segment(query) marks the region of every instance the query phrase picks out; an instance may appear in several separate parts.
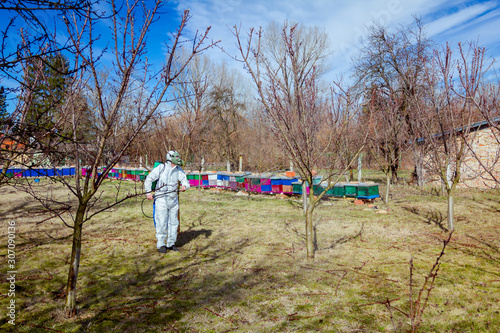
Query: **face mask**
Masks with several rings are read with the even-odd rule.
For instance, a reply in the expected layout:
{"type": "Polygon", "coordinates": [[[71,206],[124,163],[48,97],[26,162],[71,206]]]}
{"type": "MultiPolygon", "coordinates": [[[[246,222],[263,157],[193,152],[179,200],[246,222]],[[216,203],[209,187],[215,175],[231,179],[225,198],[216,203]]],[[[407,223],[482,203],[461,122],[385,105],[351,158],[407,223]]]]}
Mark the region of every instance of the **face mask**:
{"type": "Polygon", "coordinates": [[[170,151],[167,155],[167,161],[171,161],[173,164],[177,165],[182,166],[182,161],[178,152],[174,151],[170,151]]]}

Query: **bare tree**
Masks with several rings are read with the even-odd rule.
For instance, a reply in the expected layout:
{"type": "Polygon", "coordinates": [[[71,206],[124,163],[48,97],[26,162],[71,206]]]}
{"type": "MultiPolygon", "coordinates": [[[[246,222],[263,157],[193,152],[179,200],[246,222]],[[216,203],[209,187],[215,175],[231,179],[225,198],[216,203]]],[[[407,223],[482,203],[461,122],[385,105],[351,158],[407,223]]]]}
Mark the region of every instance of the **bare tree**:
{"type": "Polygon", "coordinates": [[[228,70],[224,63],[215,69],[216,73],[209,93],[210,101],[210,105],[208,109],[209,124],[211,129],[211,145],[221,162],[229,162],[234,170],[238,162],[240,139],[240,128],[245,122],[244,114],[246,107],[242,90],[244,86],[243,81],[236,72],[228,70]]]}
{"type": "Polygon", "coordinates": [[[459,43],[458,47],[459,55],[454,59],[452,49],[447,45],[441,51],[435,50],[433,61],[434,69],[425,71],[425,79],[429,89],[425,94],[425,98],[420,98],[419,109],[430,115],[427,122],[419,122],[420,132],[424,134],[419,143],[427,146],[428,152],[426,160],[427,168],[438,175],[445,189],[448,199],[448,230],[454,230],[454,193],[462,178],[464,160],[469,152],[467,148],[467,141],[473,137],[471,130],[473,123],[478,120],[479,113],[473,99],[477,94],[483,81],[484,72],[484,48],[479,48],[470,43],[468,51],[459,43]],[[458,73],[458,78],[453,77],[458,73]]]}
{"type": "Polygon", "coordinates": [[[395,165],[399,159],[399,155],[408,139],[405,123],[400,121],[397,110],[401,107],[401,100],[396,95],[388,96],[374,86],[370,94],[366,107],[370,112],[370,119],[364,122],[366,128],[369,132],[368,146],[378,166],[386,176],[386,183],[385,204],[389,205],[389,198],[391,182],[391,175],[394,176],[395,165]]]}
{"type": "Polygon", "coordinates": [[[50,22],[50,14],[61,15],[74,15],[80,19],[86,17],[90,7],[90,13],[95,20],[101,15],[91,8],[98,2],[94,0],[81,1],[77,0],[51,1],[50,0],[5,0],[0,2],[0,12],[9,12],[9,21],[6,26],[5,30],[1,32],[2,45],[0,53],[0,71],[4,77],[17,81],[19,78],[17,74],[20,69],[18,65],[31,59],[71,49],[71,44],[58,43],[50,22]],[[16,38],[11,34],[17,24],[25,25],[16,47],[9,47],[16,38]],[[47,45],[51,45],[48,49],[47,45]]]}
{"type": "MultiPolygon", "coordinates": [[[[328,187],[333,186],[336,180],[332,180],[334,167],[338,167],[338,150],[345,138],[342,133],[346,125],[359,110],[357,103],[358,99],[354,98],[348,90],[333,89],[331,98],[322,88],[319,78],[324,69],[323,62],[327,55],[327,35],[316,28],[305,29],[298,25],[285,22],[281,28],[274,24],[269,27],[269,35],[264,36],[262,30],[250,29],[246,43],[241,38],[241,31],[235,26],[233,30],[241,56],[238,60],[243,62],[257,88],[258,96],[265,116],[272,125],[273,132],[304,181],[312,186],[308,196],[310,203],[305,210],[305,228],[307,255],[311,259],[314,255],[313,211],[326,190],[316,197],[312,189],[314,168],[326,153],[330,152],[330,171],[327,176],[328,187]],[[329,138],[319,141],[319,132],[328,130],[329,138]]],[[[343,161],[342,170],[349,167],[352,161],[343,161]]]]}
{"type": "MultiPolygon", "coordinates": [[[[71,137],[68,144],[76,169],[76,176],[70,181],[64,178],[54,178],[66,186],[77,199],[76,207],[65,206],[63,210],[72,212],[70,220],[61,213],[57,214],[67,226],[73,229],[72,250],[66,290],[66,308],[69,315],[76,314],[76,287],[80,262],[83,224],[101,212],[112,207],[129,198],[133,194],[127,194],[121,197],[117,193],[117,201],[112,203],[101,202],[98,191],[110,171],[119,161],[150,120],[162,110],[167,104],[168,91],[195,56],[213,44],[205,45],[209,29],[195,39],[190,41],[189,56],[185,57],[183,65],[173,66],[181,46],[187,40],[183,37],[185,27],[189,19],[189,11],[185,11],[181,18],[181,23],[169,42],[166,62],[159,70],[148,63],[146,55],[146,38],[154,22],[158,20],[164,2],[159,0],[147,6],[141,1],[126,1],[120,9],[112,0],[111,33],[113,43],[110,49],[114,58],[111,71],[105,72],[101,65],[102,54],[98,53],[91,41],[95,33],[95,21],[88,7],[86,20],[82,23],[74,16],[68,16],[64,18],[71,46],[74,51],[72,63],[77,70],[73,71],[63,112],[72,126],[71,137]],[[86,106],[79,102],[81,95],[90,106],[89,115],[92,119],[92,140],[87,140],[82,132],[90,130],[84,125],[82,113],[86,106]],[[124,129],[119,135],[115,135],[117,128],[124,129]],[[82,174],[82,167],[87,169],[86,175],[82,174]]],[[[42,201],[52,212],[60,212],[62,208],[42,201]]],[[[30,189],[25,189],[30,193],[37,194],[30,189]]]]}
{"type": "Polygon", "coordinates": [[[201,159],[207,150],[208,142],[209,122],[208,110],[210,103],[209,91],[212,83],[212,76],[213,65],[207,56],[202,57],[197,57],[194,61],[190,63],[188,68],[183,74],[180,80],[180,84],[176,86],[175,92],[177,97],[175,123],[178,134],[173,138],[178,138],[175,147],[187,160],[194,163],[198,162],[201,169],[201,159]]]}
{"type": "Polygon", "coordinates": [[[245,155],[245,161],[250,168],[259,172],[265,172],[285,169],[289,168],[289,160],[280,142],[273,133],[272,126],[268,120],[267,116],[262,112],[260,103],[252,102],[248,107],[246,115],[247,120],[242,135],[245,139],[242,143],[243,154],[245,155]]]}
{"type": "Polygon", "coordinates": [[[382,145],[378,151],[385,153],[384,160],[390,164],[393,184],[397,182],[397,173],[400,167],[401,157],[407,147],[406,143],[410,142],[414,143],[420,135],[413,126],[413,119],[420,117],[413,107],[415,96],[424,85],[423,74],[428,63],[431,41],[426,38],[421,21],[416,18],[414,24],[407,27],[401,27],[393,32],[382,26],[376,25],[371,26],[359,59],[354,64],[357,80],[368,98],[367,105],[374,96],[378,102],[378,105],[371,102],[381,112],[385,113],[386,117],[374,117],[373,119],[379,122],[376,126],[390,132],[389,133],[385,133],[386,139],[376,141],[382,145]],[[387,136],[391,133],[392,137],[387,136]]]}

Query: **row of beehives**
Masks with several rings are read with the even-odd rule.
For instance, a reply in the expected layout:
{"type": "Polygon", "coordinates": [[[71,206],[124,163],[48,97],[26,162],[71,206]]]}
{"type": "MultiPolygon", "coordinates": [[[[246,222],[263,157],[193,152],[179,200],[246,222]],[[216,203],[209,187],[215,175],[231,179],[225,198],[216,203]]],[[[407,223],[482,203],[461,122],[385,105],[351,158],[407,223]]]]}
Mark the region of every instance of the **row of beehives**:
{"type": "Polygon", "coordinates": [[[67,176],[71,176],[75,175],[75,167],[58,167],[56,168],[13,168],[7,169],[6,176],[9,177],[18,177],[29,178],[36,177],[34,178],[40,177],[44,177],[67,176]]]}
{"type": "MultiPolygon", "coordinates": [[[[191,186],[209,188],[213,187],[231,190],[244,190],[248,192],[274,194],[302,194],[302,181],[296,178],[284,175],[264,174],[255,175],[250,173],[232,174],[217,172],[197,173],[193,172],[186,175],[191,186]]],[[[325,196],[330,197],[353,197],[363,199],[373,199],[379,197],[378,184],[338,183],[326,191],[325,196]]],[[[75,167],[64,167],[62,168],[33,168],[29,169],[13,168],[7,170],[7,175],[17,177],[38,177],[71,176],[75,175],[75,167]]],[[[114,179],[125,179],[137,181],[144,181],[149,172],[147,169],[113,168],[108,172],[107,177],[114,179]]],[[[313,179],[313,189],[316,194],[322,193],[327,186],[326,182],[322,182],[321,175],[313,179]]],[[[88,168],[82,168],[82,176],[86,176],[88,172],[88,168]]],[[[306,190],[309,194],[309,187],[306,183],[306,190]]]]}
{"type": "MultiPolygon", "coordinates": [[[[247,174],[205,173],[189,173],[187,176],[191,187],[197,187],[201,186],[207,188],[214,187],[232,190],[244,190],[248,192],[259,193],[277,194],[281,193],[288,194],[302,194],[303,188],[302,181],[296,178],[279,175],[269,175],[263,174],[259,175],[247,174]]],[[[330,197],[353,197],[361,199],[373,199],[379,197],[378,184],[348,183],[338,183],[326,191],[325,196],[330,197]]],[[[327,188],[326,182],[322,182],[321,176],[313,178],[313,189],[315,194],[319,194],[327,188]]],[[[306,190],[309,194],[310,188],[306,182],[306,190]]]]}

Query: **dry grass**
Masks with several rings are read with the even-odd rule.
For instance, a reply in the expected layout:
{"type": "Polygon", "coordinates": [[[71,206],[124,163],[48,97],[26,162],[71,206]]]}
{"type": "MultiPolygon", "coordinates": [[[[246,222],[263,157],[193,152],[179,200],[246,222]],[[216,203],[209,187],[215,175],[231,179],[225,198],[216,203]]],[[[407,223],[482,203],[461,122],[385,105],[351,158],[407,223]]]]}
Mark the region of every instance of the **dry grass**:
{"type": "MultiPolygon", "coordinates": [[[[313,331],[350,332],[409,331],[409,319],[397,311],[390,313],[382,303],[390,299],[391,305],[409,313],[409,259],[414,258],[414,291],[418,289],[440,251],[446,235],[446,199],[433,195],[432,189],[395,188],[389,214],[379,214],[380,210],[354,205],[351,200],[324,200],[316,211],[316,258],[307,261],[304,245],[304,226],[299,200],[252,195],[245,197],[226,192],[191,190],[181,195],[181,233],[177,241],[182,252],[161,255],[156,252],[153,223],[141,214],[141,200],[132,199],[111,212],[99,215],[84,227],[83,253],[77,289],[78,314],[74,319],[63,316],[63,290],[68,268],[67,261],[70,254],[70,230],[56,219],[39,224],[45,215],[34,201],[11,188],[0,188],[1,234],[5,240],[7,221],[15,220],[18,228],[16,237],[18,270],[17,297],[18,304],[16,332],[229,332],[309,332],[313,331]]],[[[421,332],[497,332],[500,325],[500,196],[499,192],[461,191],[456,201],[456,231],[444,257],[421,327],[421,332]]],[[[2,273],[6,271],[6,244],[1,242],[2,273]]],[[[0,328],[13,331],[2,310],[0,328]]],[[[67,198],[67,194],[58,188],[53,195],[67,198]]],[[[8,297],[2,296],[0,307],[6,309],[8,297]]],[[[6,278],[2,277],[2,295],[7,288],[6,278]]],[[[112,197],[113,182],[105,188],[112,197]]]]}

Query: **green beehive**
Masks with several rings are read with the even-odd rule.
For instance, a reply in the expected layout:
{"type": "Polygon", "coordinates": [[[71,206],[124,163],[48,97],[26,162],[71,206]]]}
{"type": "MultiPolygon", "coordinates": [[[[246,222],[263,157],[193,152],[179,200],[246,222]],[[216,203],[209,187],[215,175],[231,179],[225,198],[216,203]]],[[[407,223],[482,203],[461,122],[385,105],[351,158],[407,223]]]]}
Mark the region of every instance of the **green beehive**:
{"type": "Polygon", "coordinates": [[[357,189],[357,198],[364,199],[372,199],[380,197],[378,188],[378,184],[358,184],[357,189]]]}
{"type": "Polygon", "coordinates": [[[357,193],[357,184],[346,183],[344,186],[345,190],[345,196],[348,197],[356,197],[357,193]]]}
{"type": "Polygon", "coordinates": [[[293,193],[296,194],[302,194],[302,183],[300,182],[294,182],[292,183],[293,189],[293,193]]]}
{"type": "Polygon", "coordinates": [[[190,180],[194,180],[195,179],[195,175],[193,174],[187,174],[187,179],[190,180]]]}
{"type": "MultiPolygon", "coordinates": [[[[314,194],[317,195],[321,194],[327,187],[329,185],[325,184],[320,184],[322,185],[313,185],[314,190],[314,194]]],[[[324,197],[333,197],[334,195],[334,187],[333,187],[329,189],[328,189],[324,195],[324,197]]]]}
{"type": "Polygon", "coordinates": [[[313,178],[313,184],[319,184],[321,181],[323,177],[324,176],[316,176],[314,177],[313,178]]]}
{"type": "MultiPolygon", "coordinates": [[[[331,187],[325,194],[327,196],[332,197],[336,196],[334,194],[334,188],[336,187],[331,187]]],[[[325,187],[326,189],[326,186],[325,187]]]]}
{"type": "Polygon", "coordinates": [[[252,177],[251,180],[251,184],[254,185],[260,185],[260,178],[256,177],[252,177]]]}
{"type": "Polygon", "coordinates": [[[343,197],[346,195],[345,192],[345,187],[344,183],[338,183],[334,185],[333,190],[333,196],[336,197],[343,197]]]}
{"type": "Polygon", "coordinates": [[[318,195],[322,193],[325,187],[321,185],[319,185],[313,184],[313,188],[315,196],[316,195],[318,195]]]}

